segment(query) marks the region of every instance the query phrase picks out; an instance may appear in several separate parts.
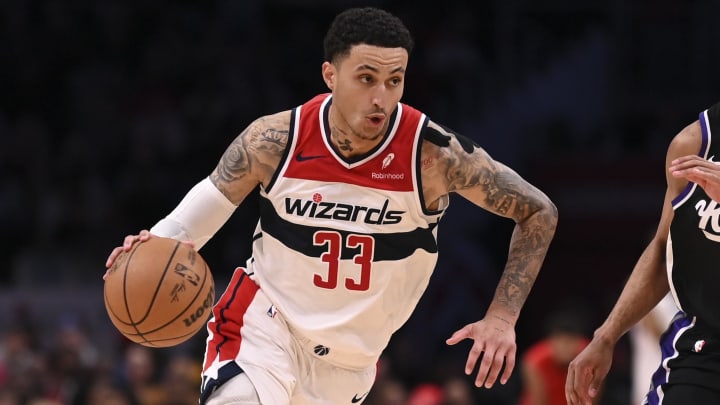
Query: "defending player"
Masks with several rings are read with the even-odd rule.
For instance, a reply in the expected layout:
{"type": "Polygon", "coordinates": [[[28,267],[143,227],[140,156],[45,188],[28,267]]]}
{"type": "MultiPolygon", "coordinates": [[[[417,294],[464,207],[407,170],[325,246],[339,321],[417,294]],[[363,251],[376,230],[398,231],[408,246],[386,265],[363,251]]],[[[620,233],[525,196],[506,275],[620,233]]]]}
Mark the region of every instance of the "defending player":
{"type": "Polygon", "coordinates": [[[720,134],[720,102],[700,113],[699,118],[676,135],[669,146],[666,157],[667,187],[662,214],[656,235],[641,256],[613,309],[603,324],[597,329],[589,346],[571,363],[566,383],[566,397],[570,405],[589,404],[609,371],[615,345],[622,335],[643,317],[670,291],[681,311],[672,321],[660,340],[662,361],[649,383],[649,391],[643,403],[653,405],[720,404],[720,295],[717,288],[720,283],[720,273],[717,269],[720,258],[720,210],[716,199],[720,198],[719,171],[715,161],[720,155],[720,143],[713,139],[713,135],[720,134]]]}

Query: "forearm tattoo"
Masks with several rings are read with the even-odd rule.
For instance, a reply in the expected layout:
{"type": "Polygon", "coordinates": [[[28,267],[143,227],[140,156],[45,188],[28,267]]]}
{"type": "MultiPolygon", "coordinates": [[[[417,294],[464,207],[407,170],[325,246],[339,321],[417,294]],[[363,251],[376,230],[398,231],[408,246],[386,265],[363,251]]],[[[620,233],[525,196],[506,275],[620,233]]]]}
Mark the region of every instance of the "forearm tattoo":
{"type": "MultiPolygon", "coordinates": [[[[508,179],[505,187],[501,187],[494,197],[488,199],[496,198],[494,204],[504,206],[509,205],[501,201],[513,201],[509,206],[514,206],[513,218],[522,218],[517,224],[511,237],[509,254],[503,274],[496,290],[496,300],[515,315],[519,313],[534,283],[554,234],[557,218],[557,213],[555,207],[545,199],[533,194],[534,190],[523,192],[516,182],[508,179]]],[[[502,184],[505,179],[498,179],[502,184]]]]}
{"type": "Polygon", "coordinates": [[[496,290],[496,301],[515,315],[519,313],[534,283],[554,233],[557,219],[557,213],[555,207],[545,196],[515,173],[501,165],[496,164],[486,156],[469,163],[452,158],[448,167],[447,177],[451,190],[456,191],[478,187],[484,199],[481,203],[491,211],[503,216],[514,219],[517,223],[511,239],[509,255],[503,274],[496,290]]]}

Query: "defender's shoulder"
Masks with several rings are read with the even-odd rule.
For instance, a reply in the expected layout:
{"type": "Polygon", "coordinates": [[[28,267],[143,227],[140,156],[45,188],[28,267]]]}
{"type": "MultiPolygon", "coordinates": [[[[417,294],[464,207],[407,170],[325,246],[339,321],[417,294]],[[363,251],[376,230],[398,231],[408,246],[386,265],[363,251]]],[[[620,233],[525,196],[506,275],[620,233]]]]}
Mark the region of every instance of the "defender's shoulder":
{"type": "Polygon", "coordinates": [[[667,153],[667,158],[668,162],[682,156],[690,155],[699,153],[702,146],[702,130],[699,122],[697,120],[688,125],[675,135],[671,141],[667,153]]]}

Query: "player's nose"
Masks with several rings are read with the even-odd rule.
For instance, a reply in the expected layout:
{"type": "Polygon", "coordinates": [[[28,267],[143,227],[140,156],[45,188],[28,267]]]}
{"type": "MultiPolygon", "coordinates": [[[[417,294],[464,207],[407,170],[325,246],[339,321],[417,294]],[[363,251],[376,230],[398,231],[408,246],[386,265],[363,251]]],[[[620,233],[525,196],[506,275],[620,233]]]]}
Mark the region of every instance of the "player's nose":
{"type": "Polygon", "coordinates": [[[374,87],[372,94],[371,100],[373,107],[377,112],[381,112],[385,111],[386,106],[388,98],[388,90],[385,84],[381,83],[374,87]]]}

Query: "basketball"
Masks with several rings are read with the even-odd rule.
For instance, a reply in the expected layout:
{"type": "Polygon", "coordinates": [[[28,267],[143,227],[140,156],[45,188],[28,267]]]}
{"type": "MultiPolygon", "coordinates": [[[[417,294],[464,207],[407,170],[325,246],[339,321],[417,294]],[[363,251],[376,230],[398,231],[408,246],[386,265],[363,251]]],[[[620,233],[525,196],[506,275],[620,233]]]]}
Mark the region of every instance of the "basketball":
{"type": "Polygon", "coordinates": [[[158,237],[153,237],[144,242],[136,243],[130,251],[119,255],[109,270],[104,286],[104,301],[107,312],[114,326],[128,339],[143,346],[154,347],[167,347],[174,346],[186,341],[196,334],[205,324],[210,315],[215,297],[214,281],[207,263],[193,248],[173,239],[158,237]]]}

